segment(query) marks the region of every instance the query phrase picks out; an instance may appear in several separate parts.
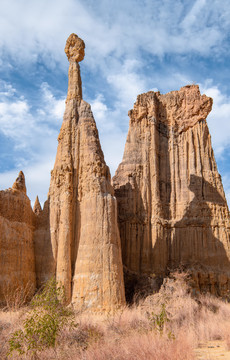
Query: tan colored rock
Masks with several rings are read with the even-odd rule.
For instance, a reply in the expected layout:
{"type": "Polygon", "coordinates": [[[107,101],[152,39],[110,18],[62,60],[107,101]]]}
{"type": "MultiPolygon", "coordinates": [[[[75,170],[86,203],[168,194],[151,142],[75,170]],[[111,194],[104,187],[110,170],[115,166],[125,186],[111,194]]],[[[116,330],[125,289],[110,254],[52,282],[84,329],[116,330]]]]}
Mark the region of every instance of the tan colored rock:
{"type": "Polygon", "coordinates": [[[68,302],[72,299],[76,307],[103,310],[114,310],[125,302],[124,295],[123,272],[121,258],[120,240],[117,222],[117,206],[111,182],[109,170],[105,163],[99,140],[98,133],[91,109],[89,104],[82,100],[82,94],[79,62],[84,58],[84,42],[73,33],[68,40],[65,50],[70,62],[68,91],[63,122],[58,140],[59,142],[55,164],[51,176],[51,182],[49,191],[50,211],[50,229],[52,249],[56,271],[56,278],[64,285],[68,302]]]}
{"type": "Polygon", "coordinates": [[[20,171],[18,176],[12,187],[12,189],[18,190],[24,192],[26,195],[26,189],[25,180],[24,173],[21,171],[20,171]]]}
{"type": "Polygon", "coordinates": [[[36,281],[38,288],[42,286],[48,280],[53,276],[55,276],[55,264],[54,257],[51,244],[50,225],[49,212],[49,200],[46,201],[43,210],[37,197],[33,209],[35,216],[35,221],[34,219],[35,227],[34,233],[33,235],[34,239],[35,257],[36,281]]]}
{"type": "Polygon", "coordinates": [[[65,52],[70,63],[69,66],[69,70],[68,77],[69,81],[68,86],[68,92],[66,102],[67,102],[73,99],[74,101],[78,100],[78,102],[82,100],[82,86],[80,72],[80,67],[78,63],[84,59],[85,53],[84,48],[85,50],[85,44],[83,40],[79,38],[75,33],[71,34],[67,40],[65,48],[65,52]]]}
{"type": "Polygon", "coordinates": [[[85,54],[84,48],[85,50],[85,44],[83,40],[76,35],[77,34],[72,33],[68,38],[66,42],[65,51],[67,57],[70,63],[71,61],[80,63],[84,58],[85,54]]]}
{"type": "Polygon", "coordinates": [[[39,200],[38,196],[36,196],[35,203],[34,202],[33,212],[37,215],[39,215],[42,211],[41,205],[39,200]]]}
{"type": "Polygon", "coordinates": [[[4,302],[7,297],[11,296],[16,288],[25,289],[30,289],[30,294],[32,294],[36,286],[34,248],[33,240],[34,220],[32,211],[30,201],[26,194],[25,178],[23,172],[20,172],[12,188],[0,192],[0,275],[0,301],[4,302]]]}
{"type": "Polygon", "coordinates": [[[229,264],[230,252],[229,236],[230,232],[229,213],[220,176],[218,172],[211,144],[211,139],[207,125],[206,118],[212,107],[212,99],[200,94],[198,86],[185,86],[179,91],[174,91],[165,95],[153,91],[138,96],[133,110],[129,111],[130,121],[130,126],[122,162],[119,166],[113,179],[115,192],[118,202],[118,215],[122,249],[123,262],[127,269],[138,275],[151,274],[162,276],[170,269],[183,265],[186,269],[196,265],[206,269],[202,272],[208,274],[210,284],[219,283],[218,277],[223,273],[229,274],[230,268],[229,264]],[[210,280],[210,274],[215,274],[216,280],[210,280]]]}

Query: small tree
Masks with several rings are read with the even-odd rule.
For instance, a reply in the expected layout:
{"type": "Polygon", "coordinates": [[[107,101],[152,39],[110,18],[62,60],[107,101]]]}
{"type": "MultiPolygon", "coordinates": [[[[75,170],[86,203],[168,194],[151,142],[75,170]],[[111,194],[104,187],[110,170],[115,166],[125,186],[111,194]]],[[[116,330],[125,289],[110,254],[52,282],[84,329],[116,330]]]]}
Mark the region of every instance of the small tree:
{"type": "Polygon", "coordinates": [[[11,355],[15,350],[21,355],[29,352],[35,356],[37,352],[49,347],[54,347],[56,342],[57,336],[59,334],[60,330],[67,326],[72,327],[76,326],[74,323],[74,314],[73,310],[64,306],[65,300],[64,287],[57,284],[56,280],[53,278],[47,282],[42,290],[34,296],[31,302],[31,309],[28,314],[28,315],[23,323],[23,328],[12,333],[9,342],[9,351],[8,355],[11,355]]]}

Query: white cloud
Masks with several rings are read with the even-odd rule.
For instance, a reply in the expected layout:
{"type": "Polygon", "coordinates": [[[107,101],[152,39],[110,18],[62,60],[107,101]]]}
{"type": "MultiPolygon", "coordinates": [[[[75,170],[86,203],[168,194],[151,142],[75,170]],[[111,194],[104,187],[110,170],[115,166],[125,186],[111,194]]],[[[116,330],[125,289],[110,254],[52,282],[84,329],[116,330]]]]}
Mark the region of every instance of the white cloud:
{"type": "Polygon", "coordinates": [[[6,136],[12,138],[19,143],[23,144],[23,139],[31,136],[31,132],[34,126],[34,120],[29,112],[29,107],[26,100],[15,100],[13,103],[9,100],[7,101],[0,102],[0,131],[6,136]]]}
{"type": "Polygon", "coordinates": [[[113,57],[122,63],[122,58],[128,54],[131,59],[134,54],[144,49],[154,55],[163,55],[167,53],[177,53],[186,54],[190,51],[196,51],[207,56],[215,48],[223,51],[222,44],[228,33],[230,25],[226,14],[229,14],[229,5],[228,0],[222,0],[220,5],[219,1],[214,0],[211,7],[208,1],[202,0],[197,0],[192,8],[181,0],[163,2],[159,0],[139,2],[130,0],[114,2],[112,6],[110,1],[101,1],[94,4],[90,1],[70,0],[52,0],[48,1],[42,0],[29,2],[25,0],[18,2],[14,0],[2,0],[0,4],[0,49],[4,50],[4,54],[10,54],[15,63],[22,61],[36,62],[39,58],[43,60],[49,68],[54,67],[56,62],[66,67],[64,51],[63,50],[66,39],[71,32],[76,32],[85,40],[87,47],[86,52],[88,57],[87,66],[103,68],[104,63],[109,61],[112,66],[113,57]]]}
{"type": "Polygon", "coordinates": [[[213,84],[211,80],[207,80],[205,84],[200,86],[202,93],[204,93],[208,96],[213,98],[213,107],[211,112],[207,119],[210,131],[212,135],[212,143],[215,150],[215,155],[218,157],[222,156],[226,148],[230,148],[230,97],[223,93],[221,91],[218,86],[213,84]]]}
{"type": "Polygon", "coordinates": [[[11,84],[7,83],[7,82],[0,79],[0,98],[4,98],[7,97],[12,96],[14,95],[16,91],[11,84]]]}
{"type": "Polygon", "coordinates": [[[116,107],[123,109],[129,110],[129,108],[133,106],[134,101],[135,101],[138,94],[148,91],[149,88],[147,84],[146,77],[144,78],[137,74],[141,67],[141,64],[136,60],[126,60],[123,64],[117,71],[116,73],[107,75],[107,79],[108,83],[114,88],[115,93],[118,100],[116,107]]]}
{"type": "Polygon", "coordinates": [[[196,0],[190,11],[189,11],[185,17],[182,22],[182,26],[185,28],[193,26],[195,24],[197,20],[197,16],[199,16],[199,15],[204,8],[204,7],[206,4],[206,0],[196,0]]]}
{"type": "MultiPolygon", "coordinates": [[[[64,99],[56,99],[52,93],[51,88],[45,83],[43,83],[37,100],[40,106],[35,112],[27,99],[21,99],[18,94],[16,88],[12,92],[13,96],[9,97],[4,96],[0,97],[0,132],[5,136],[12,141],[14,161],[14,170],[5,172],[1,172],[0,188],[4,189],[10,186],[15,179],[19,171],[24,170],[28,187],[28,193],[33,202],[37,194],[41,196],[41,201],[44,202],[48,191],[50,176],[50,171],[53,167],[57,145],[57,137],[64,111],[64,99]]],[[[11,89],[11,85],[6,83],[6,88],[11,89]]],[[[1,152],[4,153],[4,148],[1,152]]]]}
{"type": "Polygon", "coordinates": [[[50,87],[47,82],[43,82],[41,86],[42,96],[43,101],[42,103],[43,107],[39,110],[43,112],[46,116],[46,122],[50,117],[51,119],[49,120],[53,121],[53,119],[61,120],[63,117],[64,112],[65,108],[65,96],[60,99],[56,99],[51,91],[50,87]]]}
{"type": "Polygon", "coordinates": [[[218,85],[214,85],[212,80],[208,79],[205,83],[200,85],[200,91],[208,96],[213,98],[213,107],[211,112],[208,116],[207,120],[212,140],[212,143],[217,164],[221,162],[226,164],[221,175],[222,175],[222,180],[224,187],[227,200],[230,206],[230,167],[229,165],[230,147],[230,97],[222,92],[218,85]]]}
{"type": "Polygon", "coordinates": [[[11,84],[5,82],[5,88],[9,90],[2,94],[0,92],[0,131],[6,136],[12,138],[17,146],[22,146],[27,144],[31,147],[31,142],[35,141],[36,136],[47,135],[53,135],[53,128],[49,126],[51,124],[57,127],[60,125],[63,116],[65,103],[64,98],[56,99],[52,93],[50,88],[47,83],[42,83],[39,95],[37,101],[40,106],[36,112],[30,107],[28,100],[23,97],[18,95],[17,90],[13,88],[11,84]],[[44,125],[41,127],[41,122],[44,125]]]}
{"type": "Polygon", "coordinates": [[[112,118],[111,117],[111,112],[108,108],[105,102],[104,96],[102,94],[98,94],[96,98],[92,100],[89,100],[94,116],[97,122],[97,125],[101,127],[102,128],[102,132],[106,132],[106,133],[114,129],[114,125],[115,125],[112,118]]]}
{"type": "Polygon", "coordinates": [[[125,144],[125,140],[127,135],[128,123],[128,117],[122,110],[122,106],[115,106],[115,109],[109,109],[105,103],[105,100],[102,94],[98,94],[95,100],[88,100],[91,106],[97,126],[99,133],[100,140],[103,152],[104,152],[105,160],[110,169],[112,177],[122,159],[125,144]],[[122,122],[127,124],[125,126],[121,126],[122,122]]]}
{"type": "Polygon", "coordinates": [[[22,168],[20,167],[7,172],[1,173],[0,180],[0,189],[6,189],[12,187],[14,182],[17,177],[20,170],[23,170],[25,177],[28,197],[31,199],[32,207],[34,202],[37,194],[42,205],[47,200],[47,196],[49,187],[50,179],[50,171],[53,167],[54,163],[54,159],[50,159],[48,155],[43,157],[40,161],[36,163],[28,165],[22,168]]]}

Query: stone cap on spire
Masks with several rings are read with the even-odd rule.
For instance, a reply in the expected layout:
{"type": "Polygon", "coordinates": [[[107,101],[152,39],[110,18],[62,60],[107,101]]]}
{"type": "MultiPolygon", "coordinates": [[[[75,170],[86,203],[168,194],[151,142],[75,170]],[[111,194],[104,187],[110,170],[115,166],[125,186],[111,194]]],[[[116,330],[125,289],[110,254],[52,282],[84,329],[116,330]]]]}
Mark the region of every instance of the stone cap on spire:
{"type": "MultiPolygon", "coordinates": [[[[83,60],[85,53],[84,48],[85,50],[85,44],[83,40],[79,38],[76,34],[72,33],[68,38],[66,42],[65,51],[69,61],[68,82],[68,91],[67,95],[66,104],[72,100],[77,101],[79,106],[82,97],[82,84],[81,79],[79,62],[83,60]]],[[[71,109],[67,105],[66,110],[69,114],[69,110],[72,114],[73,109],[71,109]]]]}
{"type": "Polygon", "coordinates": [[[21,171],[20,171],[18,176],[15,181],[12,187],[12,189],[14,189],[24,192],[26,195],[26,191],[25,178],[24,173],[21,171]]]}
{"type": "Polygon", "coordinates": [[[36,196],[35,203],[34,202],[33,212],[37,215],[39,215],[42,211],[42,210],[38,196],[36,196]]]}
{"type": "Polygon", "coordinates": [[[72,33],[68,38],[66,42],[65,51],[66,54],[69,61],[72,61],[79,62],[83,60],[85,55],[85,44],[83,40],[76,35],[77,34],[72,33]]]}

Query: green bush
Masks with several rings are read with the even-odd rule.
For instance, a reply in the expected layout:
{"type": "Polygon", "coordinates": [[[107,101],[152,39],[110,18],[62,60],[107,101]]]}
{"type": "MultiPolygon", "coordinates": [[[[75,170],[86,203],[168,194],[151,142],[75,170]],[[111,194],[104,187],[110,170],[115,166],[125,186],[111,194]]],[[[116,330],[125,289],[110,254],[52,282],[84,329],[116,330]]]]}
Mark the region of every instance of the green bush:
{"type": "Polygon", "coordinates": [[[150,315],[148,312],[148,319],[149,317],[151,327],[155,330],[161,334],[162,334],[165,326],[168,321],[169,323],[169,320],[166,309],[166,305],[164,304],[165,303],[161,304],[161,310],[159,314],[156,314],[152,312],[150,315]]]}
{"type": "Polygon", "coordinates": [[[57,336],[64,327],[73,327],[77,326],[74,322],[74,315],[73,310],[65,306],[65,295],[63,286],[59,286],[54,278],[53,278],[47,282],[44,287],[39,293],[35,295],[31,302],[31,308],[23,324],[23,328],[12,333],[9,342],[9,350],[8,355],[11,355],[15,350],[21,355],[26,353],[30,353],[36,356],[37,352],[49,347],[54,347],[56,342],[57,336]]]}
{"type": "MultiPolygon", "coordinates": [[[[160,334],[161,336],[163,333],[167,323],[170,322],[166,308],[166,307],[165,303],[162,303],[161,306],[161,310],[159,314],[151,313],[147,313],[148,318],[150,322],[150,326],[152,330],[154,330],[160,334]]],[[[168,338],[171,340],[175,340],[175,336],[173,332],[170,329],[167,333],[168,338]]]]}

